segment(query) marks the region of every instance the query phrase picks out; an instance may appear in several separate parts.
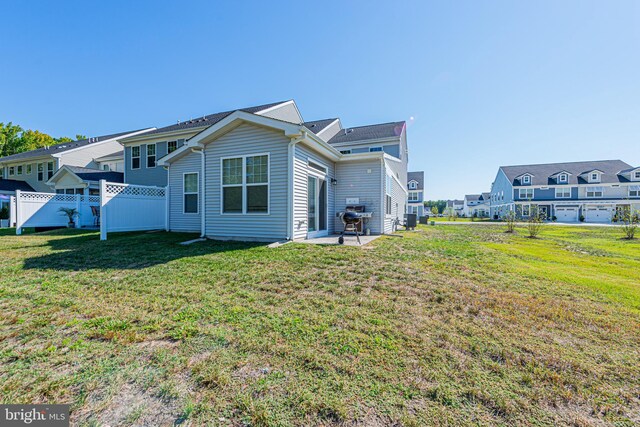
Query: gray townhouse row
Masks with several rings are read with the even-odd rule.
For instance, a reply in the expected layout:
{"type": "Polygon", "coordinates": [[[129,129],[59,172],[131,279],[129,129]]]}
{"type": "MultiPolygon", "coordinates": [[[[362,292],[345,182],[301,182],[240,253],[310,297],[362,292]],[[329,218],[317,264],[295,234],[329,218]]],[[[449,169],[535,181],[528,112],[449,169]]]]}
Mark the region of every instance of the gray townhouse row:
{"type": "Polygon", "coordinates": [[[342,231],[342,224],[336,213],[355,207],[368,213],[365,227],[373,234],[392,232],[408,210],[409,185],[407,178],[408,153],[406,123],[402,121],[346,128],[338,117],[305,122],[294,100],[220,112],[161,127],[151,127],[62,144],[0,158],[0,194],[10,194],[17,189],[72,194],[98,194],[100,180],[169,188],[169,228],[174,231],[196,232],[212,238],[268,241],[302,239],[342,231]]]}

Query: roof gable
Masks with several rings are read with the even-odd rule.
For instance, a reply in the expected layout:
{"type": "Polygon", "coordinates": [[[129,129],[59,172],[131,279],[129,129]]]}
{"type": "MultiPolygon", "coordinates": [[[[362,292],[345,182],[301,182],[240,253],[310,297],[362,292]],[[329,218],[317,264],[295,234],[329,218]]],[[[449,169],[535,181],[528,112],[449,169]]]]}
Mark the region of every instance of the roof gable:
{"type": "Polygon", "coordinates": [[[402,121],[400,122],[394,122],[349,128],[344,128],[329,140],[329,144],[337,144],[349,142],[384,139],[387,138],[399,138],[405,130],[406,122],[402,121]]]}

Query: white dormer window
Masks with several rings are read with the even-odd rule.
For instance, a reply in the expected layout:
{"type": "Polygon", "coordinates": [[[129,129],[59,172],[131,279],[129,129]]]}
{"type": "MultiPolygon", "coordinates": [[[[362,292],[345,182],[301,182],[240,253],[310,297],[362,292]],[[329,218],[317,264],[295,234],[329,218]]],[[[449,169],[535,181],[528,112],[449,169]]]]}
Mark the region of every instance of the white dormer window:
{"type": "Polygon", "coordinates": [[[590,178],[591,182],[598,182],[599,180],[599,174],[596,172],[590,174],[590,178]]]}
{"type": "Polygon", "coordinates": [[[410,183],[409,181],[409,189],[417,189],[417,183],[415,181],[411,181],[410,183]]]}
{"type": "Polygon", "coordinates": [[[528,175],[526,175],[522,177],[522,180],[523,184],[530,184],[531,180],[531,177],[528,175]]]}
{"type": "Polygon", "coordinates": [[[640,171],[635,171],[634,174],[634,179],[639,180],[640,180],[640,171]]]}
{"type": "Polygon", "coordinates": [[[566,174],[560,174],[558,177],[558,182],[562,183],[566,183],[568,180],[568,175],[566,174]]]}

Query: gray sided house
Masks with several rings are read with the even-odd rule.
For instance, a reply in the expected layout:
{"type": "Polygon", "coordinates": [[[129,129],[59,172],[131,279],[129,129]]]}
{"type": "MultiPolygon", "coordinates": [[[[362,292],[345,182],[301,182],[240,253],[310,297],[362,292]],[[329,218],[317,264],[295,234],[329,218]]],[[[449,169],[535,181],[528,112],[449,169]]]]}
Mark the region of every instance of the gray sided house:
{"type": "Polygon", "coordinates": [[[415,172],[408,172],[407,180],[408,196],[408,206],[407,213],[417,214],[419,218],[425,215],[424,198],[424,171],[417,171],[415,172]]]}
{"type": "Polygon", "coordinates": [[[631,208],[640,210],[640,167],[634,167],[620,160],[596,161],[512,166],[501,166],[492,187],[491,196],[491,215],[503,216],[509,211],[515,211],[518,216],[526,218],[537,209],[549,219],[555,219],[560,222],[576,222],[580,221],[605,223],[613,220],[623,211],[631,208]]]}
{"type": "MultiPolygon", "coordinates": [[[[125,182],[129,184],[158,186],[163,187],[168,184],[168,174],[166,169],[158,165],[158,160],[173,152],[184,145],[185,141],[211,126],[219,122],[234,112],[234,110],[207,115],[184,121],[179,121],[175,124],[157,128],[143,134],[130,137],[122,137],[118,140],[124,147],[124,168],[125,182]]],[[[294,101],[286,101],[239,109],[242,111],[289,122],[300,122],[301,118],[294,101]]]]}
{"type": "Polygon", "coordinates": [[[62,143],[0,158],[0,176],[5,179],[26,182],[33,191],[44,192],[54,192],[55,188],[50,185],[49,181],[59,169],[66,165],[70,166],[93,169],[98,169],[101,165],[97,160],[102,157],[114,154],[122,150],[122,146],[118,143],[118,138],[142,134],[150,129],[141,129],[141,130],[125,132],[109,135],[94,137],[77,141],[62,143]]]}
{"type": "Polygon", "coordinates": [[[169,230],[197,232],[206,237],[225,240],[277,241],[303,239],[331,234],[342,230],[342,222],[336,215],[348,206],[361,205],[372,214],[365,227],[375,234],[390,233],[405,212],[407,200],[406,183],[407,150],[406,145],[406,129],[403,122],[344,129],[338,118],[304,122],[293,100],[261,108],[236,110],[226,114],[185,139],[181,146],[157,162],[168,170],[169,200],[169,230]],[[387,150],[378,150],[378,146],[388,146],[387,150]],[[346,151],[358,149],[357,153],[346,151]]]}

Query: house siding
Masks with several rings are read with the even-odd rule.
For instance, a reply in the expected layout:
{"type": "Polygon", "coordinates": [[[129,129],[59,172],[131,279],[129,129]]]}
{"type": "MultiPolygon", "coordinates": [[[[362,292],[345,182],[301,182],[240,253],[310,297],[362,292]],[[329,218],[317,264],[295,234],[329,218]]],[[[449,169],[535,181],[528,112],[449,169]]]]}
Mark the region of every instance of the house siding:
{"type": "Polygon", "coordinates": [[[265,113],[260,113],[260,115],[292,123],[300,124],[303,121],[294,103],[290,103],[278,107],[265,113]]]}
{"type": "Polygon", "coordinates": [[[121,151],[122,147],[120,143],[116,141],[111,141],[107,142],[86,145],[79,150],[60,153],[59,164],[59,168],[65,165],[77,166],[91,168],[98,168],[98,163],[94,162],[94,159],[98,158],[121,151]]]}
{"type": "MultiPolygon", "coordinates": [[[[392,178],[391,211],[391,215],[386,215],[386,196],[384,199],[384,209],[385,214],[384,219],[384,234],[393,233],[396,229],[395,225],[398,219],[402,222],[406,211],[406,201],[407,197],[404,189],[406,186],[406,182],[403,184],[399,184],[396,180],[392,178]]],[[[389,168],[387,172],[393,174],[393,171],[389,168]]]]}
{"type": "Polygon", "coordinates": [[[294,164],[294,182],[293,189],[294,211],[293,223],[294,231],[293,239],[303,239],[307,237],[308,223],[308,172],[309,168],[308,163],[312,161],[327,167],[327,188],[328,204],[327,223],[328,233],[331,234],[335,232],[335,221],[331,218],[334,218],[336,213],[335,198],[335,186],[331,185],[331,179],[336,177],[335,163],[329,159],[305,146],[298,144],[295,149],[294,164]]]}
{"type": "Polygon", "coordinates": [[[201,223],[202,205],[204,193],[202,187],[201,158],[201,154],[192,152],[174,162],[170,166],[168,174],[169,178],[169,228],[172,231],[189,232],[201,232],[201,223]],[[183,190],[184,184],[183,177],[184,173],[198,173],[198,214],[184,214],[184,199],[183,190]]]}
{"type": "Polygon", "coordinates": [[[206,205],[205,212],[207,237],[224,240],[267,241],[283,240],[288,237],[287,224],[288,140],[282,132],[247,124],[242,124],[205,147],[206,159],[206,205]],[[269,153],[270,161],[269,214],[221,214],[221,158],[263,153],[269,153]]]}
{"type": "MultiPolygon", "coordinates": [[[[378,234],[382,233],[382,223],[381,218],[384,217],[384,209],[382,197],[384,189],[384,178],[381,159],[374,160],[345,162],[338,162],[336,165],[336,175],[338,181],[335,190],[335,212],[343,211],[346,205],[346,198],[359,198],[359,205],[365,205],[367,212],[373,212],[373,216],[365,226],[371,230],[371,233],[378,234]]],[[[341,232],[343,229],[342,221],[334,215],[334,226],[336,231],[341,232]]]]}
{"type": "MultiPolygon", "coordinates": [[[[126,183],[140,185],[159,186],[163,187],[167,185],[168,179],[168,175],[166,169],[157,165],[152,168],[147,168],[147,157],[146,155],[147,145],[156,144],[156,162],[167,154],[167,150],[168,140],[164,139],[162,141],[139,144],[133,144],[125,146],[124,151],[124,157],[125,179],[126,183]],[[134,146],[140,146],[140,169],[132,169],[131,148],[134,146]]],[[[184,144],[184,139],[178,139],[178,148],[184,144]]]]}

